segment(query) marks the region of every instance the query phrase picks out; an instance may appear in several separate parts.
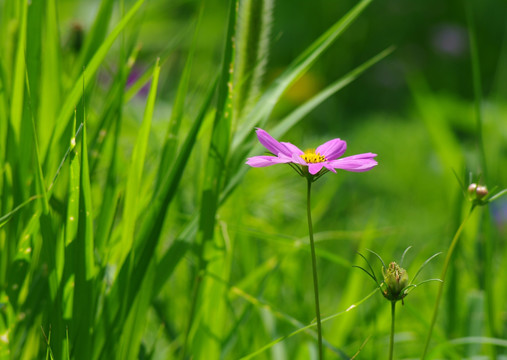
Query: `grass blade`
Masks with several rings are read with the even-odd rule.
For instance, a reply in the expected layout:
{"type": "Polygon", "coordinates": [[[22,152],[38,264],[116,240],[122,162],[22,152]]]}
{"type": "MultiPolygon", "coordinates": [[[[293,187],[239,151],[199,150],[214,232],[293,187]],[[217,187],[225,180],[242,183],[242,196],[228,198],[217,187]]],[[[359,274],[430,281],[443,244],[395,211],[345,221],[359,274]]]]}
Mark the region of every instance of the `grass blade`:
{"type": "Polygon", "coordinates": [[[145,158],[147,149],[153,115],[154,108],[157,92],[158,82],[160,71],[159,59],[157,59],[153,74],[151,86],[146,105],[143,119],[133,151],[127,178],[127,182],[125,192],[125,201],[123,215],[122,235],[121,240],[123,252],[122,259],[129,251],[133,261],[134,254],[131,250],[134,237],[135,225],[138,213],[139,189],[143,172],[145,158]]]}
{"type": "Polygon", "coordinates": [[[75,242],[74,250],[75,266],[75,282],[73,308],[73,320],[74,328],[70,328],[70,334],[74,333],[74,353],[77,359],[91,359],[92,343],[91,343],[95,309],[95,291],[93,283],[95,275],[94,247],[93,238],[93,213],[91,201],[91,197],[86,130],[86,122],[82,129],[80,172],[79,213],[77,236],[75,242]]]}

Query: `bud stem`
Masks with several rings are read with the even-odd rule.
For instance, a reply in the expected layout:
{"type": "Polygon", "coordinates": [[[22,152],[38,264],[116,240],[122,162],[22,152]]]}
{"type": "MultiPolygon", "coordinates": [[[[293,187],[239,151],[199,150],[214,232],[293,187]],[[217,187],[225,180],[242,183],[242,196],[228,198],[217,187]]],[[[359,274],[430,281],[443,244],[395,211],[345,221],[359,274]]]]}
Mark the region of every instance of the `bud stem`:
{"type": "Polygon", "coordinates": [[[469,211],[455,234],[448,251],[444,262],[444,266],[440,278],[442,282],[440,283],[437,296],[434,307],[433,314],[423,353],[421,360],[424,360],[428,351],[433,329],[435,325],[438,312],[439,304],[443,293],[443,289],[445,282],[445,278],[450,262],[453,252],[458,242],[459,238],[475,207],[475,203],[469,211]]]}
{"type": "Polygon", "coordinates": [[[395,312],[396,300],[392,301],[391,302],[391,313],[392,317],[391,328],[390,340],[389,355],[389,360],[393,360],[394,342],[395,322],[395,312]]]}
{"type": "Polygon", "coordinates": [[[319,299],[318,280],[317,273],[316,258],[314,242],[312,221],[311,212],[311,190],[312,178],[307,176],[307,214],[309,231],[309,235],[311,250],[313,277],[315,299],[315,303],[317,324],[318,337],[319,357],[320,360],[323,360],[322,335],[320,310],[319,299]]]}

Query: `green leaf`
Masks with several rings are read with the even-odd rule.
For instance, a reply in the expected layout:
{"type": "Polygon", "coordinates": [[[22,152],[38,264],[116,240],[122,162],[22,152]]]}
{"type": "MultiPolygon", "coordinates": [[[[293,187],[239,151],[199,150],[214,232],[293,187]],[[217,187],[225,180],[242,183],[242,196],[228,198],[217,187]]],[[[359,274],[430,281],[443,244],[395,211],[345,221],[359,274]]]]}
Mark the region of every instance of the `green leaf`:
{"type": "Polygon", "coordinates": [[[130,256],[134,256],[131,250],[134,237],[135,227],[138,213],[139,203],[139,190],[144,167],[144,163],[147,149],[151,126],[155,101],[157,93],[158,81],[160,72],[159,59],[158,60],[153,72],[152,82],[146,105],[143,119],[133,151],[127,178],[127,182],[125,192],[125,204],[124,204],[121,246],[124,256],[130,251],[130,256]]]}
{"type": "Polygon", "coordinates": [[[86,122],[82,131],[80,174],[79,209],[78,229],[74,247],[75,269],[75,284],[73,302],[73,327],[69,329],[74,339],[74,353],[77,359],[91,359],[90,355],[92,350],[91,343],[93,328],[95,309],[95,290],[93,282],[96,273],[94,257],[93,228],[93,212],[92,208],[88,161],[86,129],[86,122]]]}

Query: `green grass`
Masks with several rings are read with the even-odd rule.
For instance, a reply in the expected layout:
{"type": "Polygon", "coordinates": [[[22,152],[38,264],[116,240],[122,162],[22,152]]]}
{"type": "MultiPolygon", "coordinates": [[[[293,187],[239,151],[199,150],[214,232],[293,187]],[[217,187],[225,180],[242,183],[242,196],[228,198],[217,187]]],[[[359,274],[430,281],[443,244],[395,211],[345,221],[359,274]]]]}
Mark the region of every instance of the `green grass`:
{"type": "MultiPolygon", "coordinates": [[[[349,119],[336,118],[332,103],[362,79],[373,79],[381,64],[400,55],[395,46],[373,44],[354,65],[324,74],[323,66],[332,49],[351,42],[381,3],[363,0],[340,10],[313,41],[296,41],[298,50],[280,72],[271,68],[273,48],[291,40],[273,31],[279,26],[277,3],[270,0],[221,2],[177,1],[173,4],[155,0],[79,2],[0,0],[0,335],[0,359],[316,359],[318,353],[305,201],[306,182],[286,165],[253,170],[244,164],[247,157],[265,153],[255,137],[255,127],[265,128],[273,137],[309,148],[337,136],[348,142],[347,154],[377,152],[379,166],[367,173],[332,172],[313,185],[312,208],[318,269],[325,358],[386,359],[391,325],[389,305],[364,273],[352,267],[363,260],[356,254],[371,248],[388,262],[398,260],[406,247],[413,245],[404,265],[410,277],[429,256],[446,251],[469,206],[454,173],[467,184],[470,170],[492,189],[502,190],[507,182],[507,110],[505,99],[482,86],[481,44],[472,3],[468,16],[470,66],[467,73],[474,98],[436,90],[423,72],[412,69],[405,74],[409,103],[394,110],[372,109],[349,119]],[[321,78],[321,86],[308,90],[305,80],[321,78]],[[310,91],[305,98],[292,99],[292,91],[310,91]],[[173,12],[174,25],[162,15],[173,12]]],[[[475,210],[464,230],[451,260],[427,358],[507,357],[505,316],[507,291],[506,240],[505,196],[475,210]]],[[[435,282],[413,290],[396,312],[395,358],[421,358],[437,293],[435,282]]],[[[440,276],[444,254],[425,266],[418,281],[440,276]]]]}

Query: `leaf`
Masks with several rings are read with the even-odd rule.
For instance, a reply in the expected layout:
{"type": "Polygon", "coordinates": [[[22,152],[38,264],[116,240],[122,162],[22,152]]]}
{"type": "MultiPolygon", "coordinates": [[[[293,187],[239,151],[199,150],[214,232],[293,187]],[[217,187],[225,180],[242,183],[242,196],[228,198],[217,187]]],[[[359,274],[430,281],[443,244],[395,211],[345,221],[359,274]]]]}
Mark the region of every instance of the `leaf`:
{"type": "Polygon", "coordinates": [[[73,327],[69,331],[74,334],[74,353],[77,359],[91,359],[90,355],[92,350],[91,343],[95,310],[95,290],[93,282],[96,273],[94,257],[93,228],[93,212],[92,208],[87,148],[86,124],[84,124],[82,132],[80,173],[79,212],[78,229],[74,247],[75,269],[75,282],[73,306],[73,327]]]}
{"type": "Polygon", "coordinates": [[[122,225],[121,247],[123,250],[123,254],[122,258],[130,251],[131,256],[133,261],[132,243],[134,238],[135,226],[138,214],[139,190],[144,167],[145,158],[147,149],[157,91],[160,69],[159,60],[158,58],[153,73],[152,82],[146,105],[143,119],[133,150],[132,157],[130,161],[130,166],[127,177],[127,182],[125,192],[125,200],[122,225]]]}

